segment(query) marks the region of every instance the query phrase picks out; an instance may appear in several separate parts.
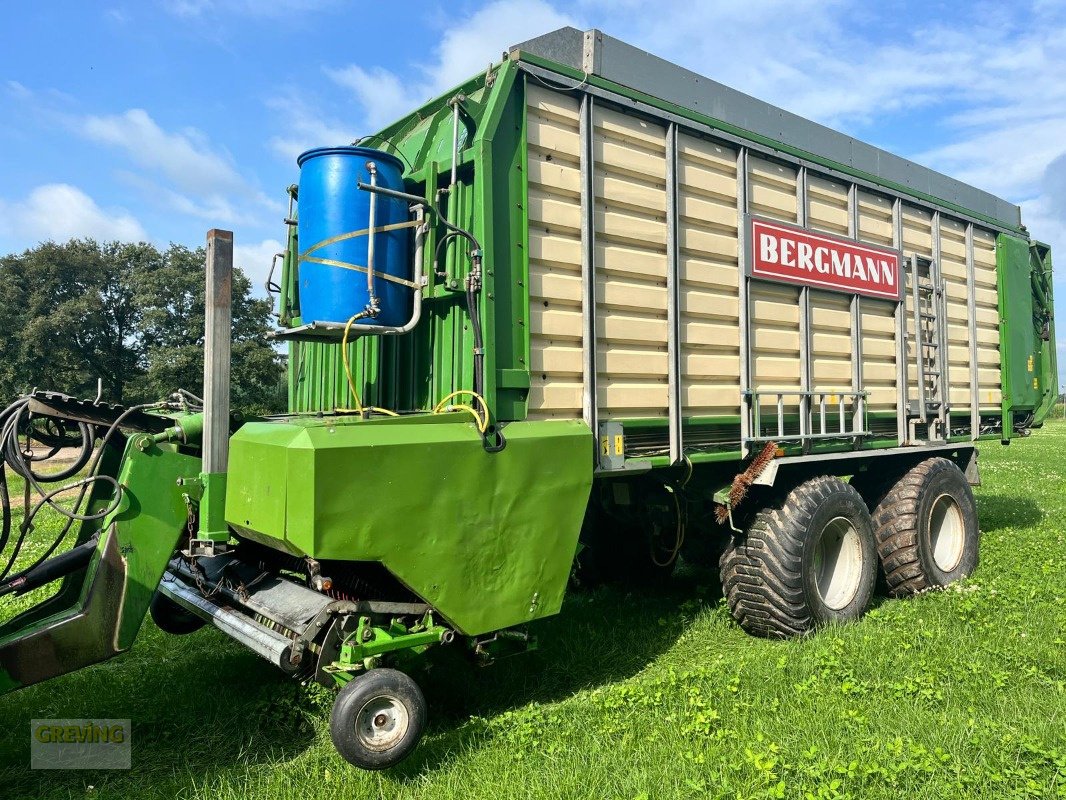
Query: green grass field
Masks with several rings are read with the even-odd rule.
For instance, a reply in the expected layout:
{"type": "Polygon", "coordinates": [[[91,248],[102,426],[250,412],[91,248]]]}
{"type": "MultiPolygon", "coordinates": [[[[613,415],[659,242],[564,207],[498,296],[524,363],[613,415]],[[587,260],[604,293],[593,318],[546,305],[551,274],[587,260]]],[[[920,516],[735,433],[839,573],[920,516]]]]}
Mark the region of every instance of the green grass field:
{"type": "Polygon", "coordinates": [[[166,637],[149,620],[130,655],[0,699],[0,793],[3,797],[314,798],[499,798],[503,797],[732,798],[1066,798],[1066,424],[1057,420],[1027,440],[981,446],[983,486],[976,491],[983,534],[981,564],[974,577],[950,589],[903,602],[879,598],[864,621],[792,642],[750,639],[731,622],[712,573],[685,568],[670,593],[648,597],[610,589],[570,597],[562,615],[538,626],[540,650],[480,670],[442,654],[423,681],[432,716],[427,737],[411,759],[383,775],[350,769],[334,752],[328,737],[329,696],[325,691],[289,682],[262,661],[210,628],[187,637],[166,637]],[[28,721],[44,717],[133,718],[133,769],[127,772],[30,772],[28,721]]]}

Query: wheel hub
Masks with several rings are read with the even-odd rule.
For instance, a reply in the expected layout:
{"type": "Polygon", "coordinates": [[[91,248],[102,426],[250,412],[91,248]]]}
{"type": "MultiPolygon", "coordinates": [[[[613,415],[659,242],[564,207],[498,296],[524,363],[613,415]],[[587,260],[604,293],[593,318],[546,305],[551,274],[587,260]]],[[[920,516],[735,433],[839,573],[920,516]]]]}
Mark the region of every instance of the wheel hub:
{"type": "Polygon", "coordinates": [[[843,609],[851,603],[858,593],[863,572],[863,555],[860,535],[852,523],[846,517],[836,517],[825,526],[818,538],[814,554],[815,585],[822,602],[833,610],[843,609]]]}
{"type": "Polygon", "coordinates": [[[955,498],[944,493],[935,499],[930,509],[929,524],[930,545],[934,561],[938,569],[949,574],[959,566],[965,547],[965,525],[961,509],[955,498]]]}
{"type": "Polygon", "coordinates": [[[402,741],[410,725],[410,716],[406,705],[396,697],[382,695],[368,700],[357,715],[356,724],[356,733],[361,743],[368,749],[379,752],[390,749],[402,741]]]}

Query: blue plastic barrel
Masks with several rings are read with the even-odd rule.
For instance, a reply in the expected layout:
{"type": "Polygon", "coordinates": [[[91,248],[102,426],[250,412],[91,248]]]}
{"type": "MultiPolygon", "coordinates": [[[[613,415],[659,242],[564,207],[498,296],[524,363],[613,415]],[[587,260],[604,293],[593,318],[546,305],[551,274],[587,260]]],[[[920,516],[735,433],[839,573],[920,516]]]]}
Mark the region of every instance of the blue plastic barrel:
{"type": "MultiPolygon", "coordinates": [[[[302,323],[325,322],[344,323],[366,308],[370,300],[366,272],[340,266],[318,263],[307,257],[367,267],[369,237],[366,233],[329,244],[320,244],[334,237],[367,230],[370,223],[371,193],[358,187],[359,182],[370,184],[369,163],[376,165],[378,186],[403,191],[402,164],[395,156],[375,149],[353,146],[313,148],[301,154],[297,160],[300,167],[298,230],[299,252],[299,304],[302,323]]],[[[410,242],[411,227],[375,233],[374,248],[374,271],[410,280],[412,258],[410,242]]],[[[411,288],[387,280],[378,275],[373,285],[381,307],[378,316],[358,320],[353,324],[401,326],[410,319],[413,297],[411,288]]],[[[376,228],[409,221],[410,215],[407,202],[377,194],[374,220],[376,228]]]]}

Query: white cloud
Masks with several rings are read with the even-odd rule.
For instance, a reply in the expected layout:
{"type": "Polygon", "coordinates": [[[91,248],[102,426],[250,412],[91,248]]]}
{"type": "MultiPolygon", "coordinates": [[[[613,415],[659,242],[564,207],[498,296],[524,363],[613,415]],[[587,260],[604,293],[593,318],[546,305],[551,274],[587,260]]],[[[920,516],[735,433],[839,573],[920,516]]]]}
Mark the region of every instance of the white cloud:
{"type": "Polygon", "coordinates": [[[429,96],[420,100],[413,97],[412,93],[420,90],[412,87],[409,82],[405,84],[395,73],[380,67],[365,69],[357,65],[351,65],[341,69],[325,69],[327,76],[340,86],[350,91],[362,108],[365,122],[369,129],[377,129],[409,112],[429,96]]]}
{"type": "Polygon", "coordinates": [[[276,135],[269,140],[269,147],[277,154],[292,164],[300,153],[313,147],[326,145],[347,144],[355,138],[356,132],[351,128],[338,121],[330,119],[312,108],[295,91],[286,91],[267,99],[267,106],[286,120],[286,132],[282,135],[276,135]]]}
{"type": "Polygon", "coordinates": [[[427,99],[444,91],[480,72],[499,60],[504,49],[513,44],[562,27],[580,25],[573,16],[557,9],[543,0],[497,0],[488,4],[456,26],[445,31],[432,63],[423,69],[427,76],[427,99]]]}
{"type": "Polygon", "coordinates": [[[180,133],[165,132],[144,109],[131,109],[121,114],[106,116],[89,116],[79,122],[80,131],[85,136],[95,141],[116,146],[124,150],[134,163],[146,169],[159,171],[185,191],[201,195],[222,192],[243,191],[247,186],[228,158],[211,150],[203,134],[189,127],[180,133]]]}
{"type": "Polygon", "coordinates": [[[504,47],[561,27],[578,24],[570,14],[558,10],[544,0],[494,0],[454,26],[443,31],[431,62],[413,65],[407,78],[382,67],[353,64],[338,68],[326,68],[325,72],[335,83],[351,93],[362,110],[360,135],[369,133],[382,127],[490,66],[499,60],[504,47]]]}
{"type": "Polygon", "coordinates": [[[19,82],[14,80],[6,80],[6,86],[8,93],[14,97],[21,99],[25,99],[31,97],[32,93],[29,89],[19,82]]]}
{"type": "MultiPolygon", "coordinates": [[[[255,244],[245,245],[236,239],[234,245],[234,265],[240,268],[251,280],[253,284],[253,292],[257,295],[261,296],[265,295],[264,285],[267,278],[274,255],[285,250],[284,244],[275,239],[265,239],[255,244]]],[[[280,258],[278,268],[274,276],[274,282],[280,282],[280,258]]]]}
{"type": "Polygon", "coordinates": [[[68,184],[59,183],[43,185],[36,188],[23,200],[12,202],[0,201],[0,228],[5,234],[22,239],[65,241],[71,238],[89,237],[99,241],[108,240],[141,241],[149,238],[137,219],[123,209],[102,209],[84,191],[68,184]]]}

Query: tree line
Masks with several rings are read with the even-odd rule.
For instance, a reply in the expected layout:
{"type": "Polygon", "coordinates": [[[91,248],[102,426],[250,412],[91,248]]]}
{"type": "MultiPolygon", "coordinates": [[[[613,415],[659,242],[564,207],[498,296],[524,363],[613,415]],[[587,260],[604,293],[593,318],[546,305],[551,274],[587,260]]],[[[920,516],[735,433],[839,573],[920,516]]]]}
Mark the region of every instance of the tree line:
{"type": "MultiPolygon", "coordinates": [[[[205,249],[172,244],[163,251],[148,243],[97,242],[91,239],[76,239],[63,243],[46,242],[24,252],[0,257],[0,400],[7,401],[34,388],[59,391],[81,398],[95,397],[99,378],[103,380],[103,399],[128,404],[160,400],[180,387],[202,396],[204,331],[205,249]]],[[[285,410],[282,359],[264,336],[270,328],[270,301],[252,297],[249,277],[235,267],[232,290],[232,406],[249,414],[285,410]]]]}

